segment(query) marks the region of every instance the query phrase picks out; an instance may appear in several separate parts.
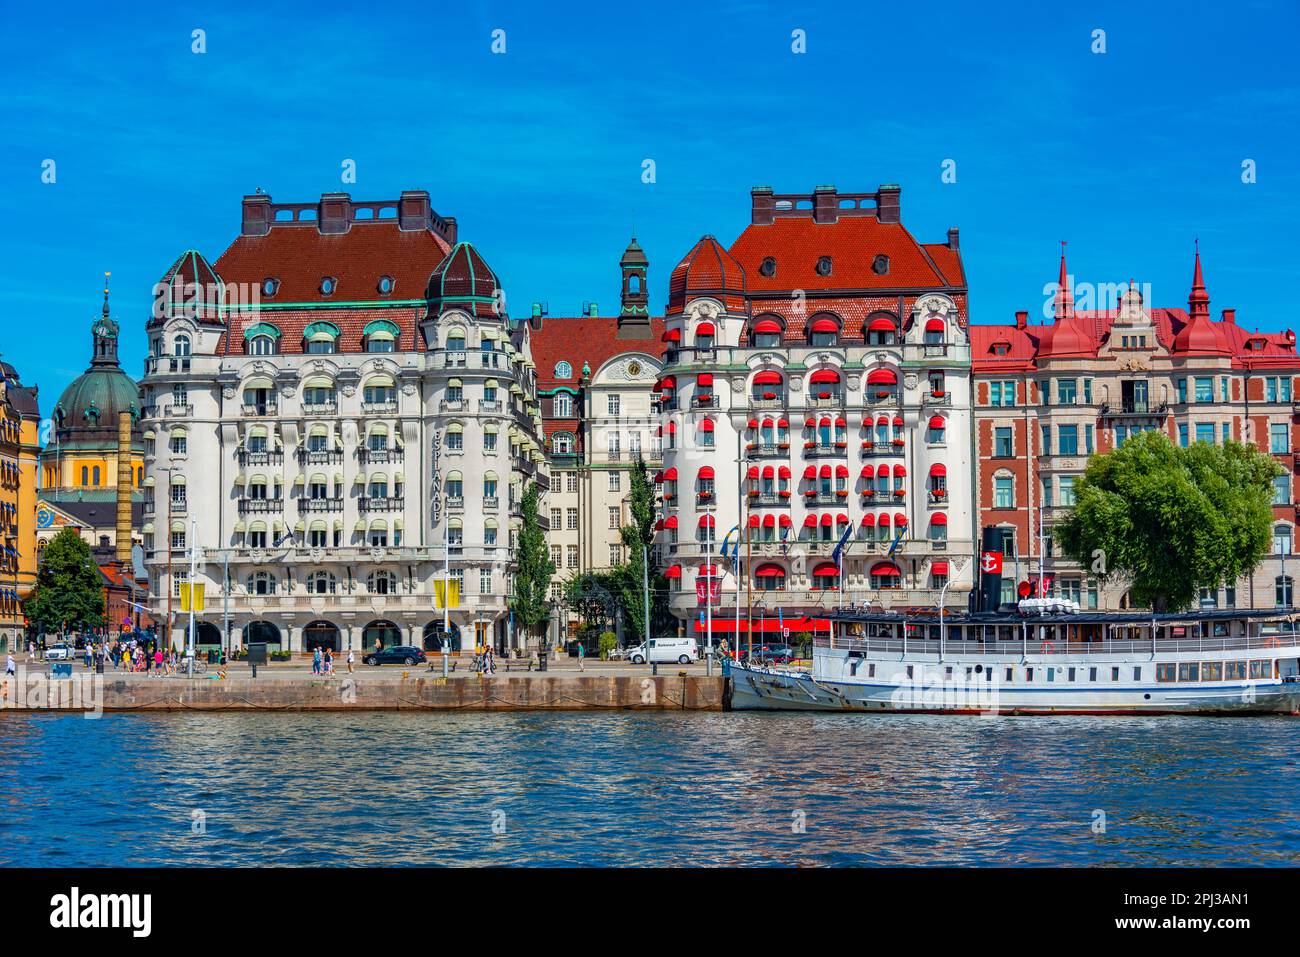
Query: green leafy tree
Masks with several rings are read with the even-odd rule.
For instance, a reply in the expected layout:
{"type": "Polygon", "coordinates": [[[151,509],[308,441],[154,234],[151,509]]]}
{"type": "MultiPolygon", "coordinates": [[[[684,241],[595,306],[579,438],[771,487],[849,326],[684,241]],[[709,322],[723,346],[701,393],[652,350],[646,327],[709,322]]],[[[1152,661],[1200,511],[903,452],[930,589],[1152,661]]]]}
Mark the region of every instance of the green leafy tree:
{"type": "MultiPolygon", "coordinates": [[[[631,521],[621,529],[621,539],[627,551],[628,561],[614,571],[617,595],[620,599],[630,629],[638,639],[645,635],[644,556],[648,557],[653,544],[655,516],[653,482],[642,458],[638,455],[630,471],[631,483],[628,501],[631,521]]],[[[667,581],[657,571],[650,569],[648,578],[651,601],[651,624],[659,623],[667,614],[667,581]]]]}
{"type": "Polygon", "coordinates": [[[1115,450],[1092,458],[1079,485],[1074,509],[1053,531],[1065,554],[1102,580],[1128,580],[1132,603],[1161,611],[1188,608],[1198,596],[1199,590],[1238,580],[1259,565],[1270,544],[1272,480],[1283,473],[1272,458],[1251,446],[1229,441],[1221,446],[1198,442],[1186,448],[1175,446],[1163,432],[1153,430],[1131,437],[1115,450]]]}
{"type": "Polygon", "coordinates": [[[73,529],[64,529],[52,538],[43,551],[34,591],[24,604],[26,615],[38,629],[48,633],[67,627],[98,628],[104,624],[105,600],[102,576],[92,558],[90,547],[73,529]]]}
{"type": "Polygon", "coordinates": [[[521,504],[522,519],[517,546],[516,570],[510,606],[520,626],[535,633],[549,619],[549,584],[555,568],[549,557],[545,535],[540,526],[538,515],[539,492],[536,483],[528,483],[521,504]]]}

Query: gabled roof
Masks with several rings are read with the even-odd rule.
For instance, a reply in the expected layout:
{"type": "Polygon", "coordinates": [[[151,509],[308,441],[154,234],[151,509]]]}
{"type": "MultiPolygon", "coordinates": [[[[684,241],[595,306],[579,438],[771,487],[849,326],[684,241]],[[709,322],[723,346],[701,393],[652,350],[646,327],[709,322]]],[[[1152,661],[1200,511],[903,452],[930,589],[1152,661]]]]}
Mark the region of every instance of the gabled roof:
{"type": "Polygon", "coordinates": [[[662,336],[665,328],[663,317],[650,317],[651,338],[645,339],[619,339],[619,317],[611,316],[580,316],[576,317],[543,317],[540,330],[534,330],[531,335],[531,354],[537,368],[538,390],[544,392],[563,386],[580,388],[583,365],[587,365],[594,376],[601,366],[617,355],[631,353],[643,353],[660,359],[664,351],[662,336]],[[563,379],[555,378],[555,366],[562,361],[569,362],[572,375],[563,379]]]}

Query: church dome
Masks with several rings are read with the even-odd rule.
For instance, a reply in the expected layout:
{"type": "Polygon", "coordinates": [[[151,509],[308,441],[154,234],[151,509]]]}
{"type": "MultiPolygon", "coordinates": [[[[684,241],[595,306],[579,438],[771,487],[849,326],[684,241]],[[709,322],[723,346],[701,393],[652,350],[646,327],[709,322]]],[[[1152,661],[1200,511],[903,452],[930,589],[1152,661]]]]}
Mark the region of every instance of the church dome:
{"type": "Polygon", "coordinates": [[[132,449],[143,452],[143,440],[139,424],[140,414],[139,387],[122,369],[117,357],[118,324],[109,317],[106,294],[103,314],[92,326],[93,350],[90,368],[65,388],[52,410],[55,433],[54,440],[61,450],[116,450],[118,442],[118,419],[121,412],[130,412],[133,426],[132,449]]]}
{"type": "Polygon", "coordinates": [[[466,241],[455,245],[435,268],[429,279],[427,291],[431,314],[436,316],[450,309],[461,309],[477,317],[492,317],[504,319],[505,310],[498,305],[499,285],[498,278],[476,249],[466,241]]]}

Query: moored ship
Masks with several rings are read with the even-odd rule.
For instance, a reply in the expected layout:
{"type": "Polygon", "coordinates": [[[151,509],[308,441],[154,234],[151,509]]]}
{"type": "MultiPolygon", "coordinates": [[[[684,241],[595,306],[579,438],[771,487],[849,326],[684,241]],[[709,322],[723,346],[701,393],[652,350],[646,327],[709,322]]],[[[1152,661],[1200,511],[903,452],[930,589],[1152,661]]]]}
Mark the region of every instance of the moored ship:
{"type": "Polygon", "coordinates": [[[1085,714],[1300,714],[1300,641],[1293,609],[1213,611],[1159,614],[1078,612],[1069,603],[1023,602],[1016,613],[939,614],[933,610],[911,614],[839,607],[828,616],[828,628],[814,638],[811,669],[728,664],[731,709],[1036,715],[1085,714]]]}

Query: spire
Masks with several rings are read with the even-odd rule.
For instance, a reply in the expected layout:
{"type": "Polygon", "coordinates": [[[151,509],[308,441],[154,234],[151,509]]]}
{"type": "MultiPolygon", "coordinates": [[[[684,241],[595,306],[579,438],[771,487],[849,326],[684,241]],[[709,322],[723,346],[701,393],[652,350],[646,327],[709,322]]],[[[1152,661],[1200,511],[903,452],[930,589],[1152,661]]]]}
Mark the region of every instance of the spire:
{"type": "Polygon", "coordinates": [[[620,329],[629,324],[648,327],[649,319],[649,305],[647,281],[648,259],[633,234],[632,238],[620,259],[621,277],[621,307],[619,321],[620,329]]]}
{"type": "Polygon", "coordinates": [[[1196,247],[1192,288],[1189,298],[1189,312],[1192,322],[1199,318],[1209,319],[1209,299],[1203,278],[1201,262],[1199,254],[1199,241],[1197,240],[1194,247],[1196,247]]]}
{"type": "Polygon", "coordinates": [[[1059,323],[1066,318],[1072,317],[1074,313],[1074,302],[1068,275],[1065,256],[1066,241],[1061,241],[1061,254],[1058,280],[1054,303],[1054,313],[1055,321],[1059,323]]]}
{"type": "Polygon", "coordinates": [[[109,296],[109,279],[112,273],[107,271],[104,274],[105,279],[104,286],[104,299],[102,309],[102,315],[105,320],[109,319],[110,315],[109,296]]]}

